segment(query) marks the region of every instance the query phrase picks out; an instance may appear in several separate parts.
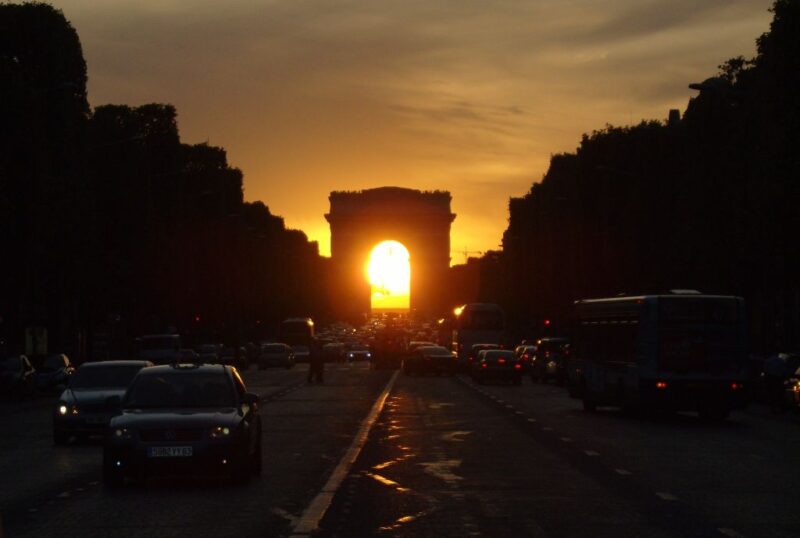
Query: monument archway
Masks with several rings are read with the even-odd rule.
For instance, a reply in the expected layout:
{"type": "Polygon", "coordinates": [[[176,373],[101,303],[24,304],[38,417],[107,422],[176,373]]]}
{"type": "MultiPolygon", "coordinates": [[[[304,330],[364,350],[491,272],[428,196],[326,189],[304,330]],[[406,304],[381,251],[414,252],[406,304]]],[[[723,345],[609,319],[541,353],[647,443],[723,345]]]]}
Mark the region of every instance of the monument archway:
{"type": "Polygon", "coordinates": [[[331,230],[331,260],[333,272],[332,305],[337,316],[343,319],[353,319],[371,311],[371,288],[365,267],[373,248],[385,240],[393,240],[402,244],[409,252],[410,274],[410,310],[425,315],[435,315],[443,310],[444,291],[450,260],[450,227],[456,215],[451,212],[451,194],[445,191],[423,191],[397,187],[383,187],[355,192],[334,191],[329,196],[330,212],[325,215],[331,230]]]}

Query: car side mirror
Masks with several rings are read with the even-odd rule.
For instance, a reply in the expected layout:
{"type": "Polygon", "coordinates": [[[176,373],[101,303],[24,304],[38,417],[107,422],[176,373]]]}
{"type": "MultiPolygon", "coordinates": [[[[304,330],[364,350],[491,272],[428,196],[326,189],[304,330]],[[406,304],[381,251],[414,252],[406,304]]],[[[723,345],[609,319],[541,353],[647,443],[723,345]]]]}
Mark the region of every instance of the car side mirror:
{"type": "Polygon", "coordinates": [[[116,412],[120,410],[122,404],[120,395],[108,396],[105,401],[105,405],[106,409],[112,411],[116,412]]]}
{"type": "Polygon", "coordinates": [[[259,402],[259,397],[258,395],[254,393],[247,392],[243,395],[242,402],[242,403],[250,405],[255,404],[259,402]]]}

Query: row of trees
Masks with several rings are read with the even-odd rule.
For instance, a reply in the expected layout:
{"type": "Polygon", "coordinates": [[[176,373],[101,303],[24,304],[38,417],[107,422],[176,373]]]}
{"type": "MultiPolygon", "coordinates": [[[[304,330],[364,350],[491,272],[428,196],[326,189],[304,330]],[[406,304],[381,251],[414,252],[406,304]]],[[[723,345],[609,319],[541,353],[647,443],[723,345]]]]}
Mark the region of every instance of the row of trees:
{"type": "Polygon", "coordinates": [[[78,356],[106,352],[109,348],[124,349],[134,335],[173,327],[199,339],[216,338],[230,340],[258,337],[286,315],[324,312],[324,261],[302,232],[291,230],[261,202],[243,202],[242,172],[228,164],[224,149],[205,144],[189,145],[180,141],[175,107],[159,103],[141,106],[108,105],[90,109],[86,94],[86,67],[78,36],[61,12],[46,4],[0,5],[0,299],[0,337],[10,348],[35,347],[30,338],[42,338],[45,333],[30,328],[46,328],[51,348],[67,350],[78,356]]]}
{"type": "Polygon", "coordinates": [[[706,292],[744,295],[750,307],[755,348],[797,347],[800,328],[800,250],[798,244],[800,221],[800,3],[796,0],[777,0],[773,6],[774,18],[769,32],[757,39],[757,56],[750,60],[735,58],[725,63],[716,77],[692,85],[700,94],[691,100],[683,118],[667,122],[649,121],[630,127],[608,127],[583,137],[577,152],[555,155],[542,181],[533,185],[528,195],[510,201],[510,219],[495,277],[482,281],[483,295],[499,295],[519,323],[568,318],[571,301],[579,298],[691,288],[706,292]]]}

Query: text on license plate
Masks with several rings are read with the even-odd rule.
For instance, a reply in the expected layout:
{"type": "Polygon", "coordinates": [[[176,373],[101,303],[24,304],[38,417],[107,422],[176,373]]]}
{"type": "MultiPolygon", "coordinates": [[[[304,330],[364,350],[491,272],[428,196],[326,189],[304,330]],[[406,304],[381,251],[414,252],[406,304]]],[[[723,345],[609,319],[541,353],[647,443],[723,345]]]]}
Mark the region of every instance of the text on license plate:
{"type": "Polygon", "coordinates": [[[193,454],[193,450],[191,446],[174,446],[170,447],[148,447],[148,457],[191,457],[193,454]]]}

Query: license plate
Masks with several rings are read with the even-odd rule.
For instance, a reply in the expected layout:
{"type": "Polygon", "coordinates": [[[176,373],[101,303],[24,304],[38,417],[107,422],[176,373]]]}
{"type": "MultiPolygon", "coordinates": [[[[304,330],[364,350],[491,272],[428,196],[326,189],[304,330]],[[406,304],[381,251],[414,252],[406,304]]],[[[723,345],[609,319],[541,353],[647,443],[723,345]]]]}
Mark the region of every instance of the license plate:
{"type": "Polygon", "coordinates": [[[148,447],[148,457],[191,457],[193,454],[193,448],[190,446],[177,446],[173,447],[148,447]]]}

